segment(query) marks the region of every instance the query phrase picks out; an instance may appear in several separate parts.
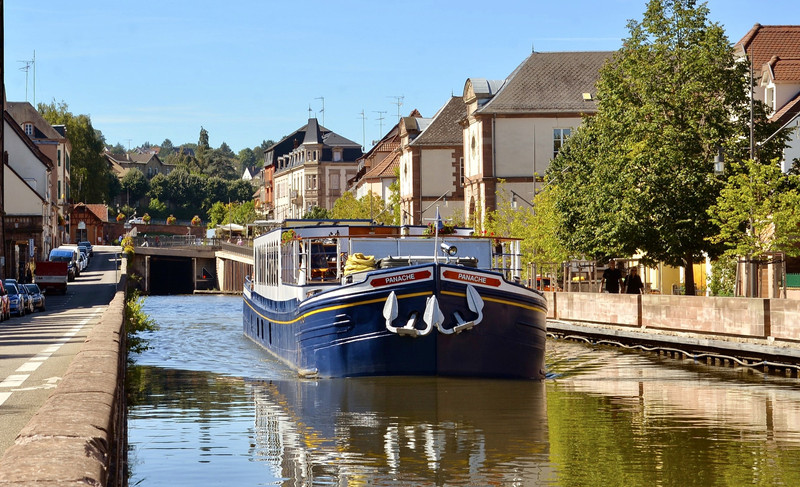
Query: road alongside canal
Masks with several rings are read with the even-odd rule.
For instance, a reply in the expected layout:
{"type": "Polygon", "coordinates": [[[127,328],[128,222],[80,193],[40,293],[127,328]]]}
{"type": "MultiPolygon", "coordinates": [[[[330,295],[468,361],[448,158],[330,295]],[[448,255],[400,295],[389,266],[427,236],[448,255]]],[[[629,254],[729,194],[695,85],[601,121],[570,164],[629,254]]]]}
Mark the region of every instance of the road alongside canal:
{"type": "Polygon", "coordinates": [[[78,353],[90,330],[99,320],[115,293],[119,275],[116,266],[115,255],[116,247],[95,247],[94,256],[88,268],[73,282],[69,283],[66,295],[46,295],[46,311],[13,318],[0,324],[0,455],[9,448],[20,431],[45,401],[56,386],[74,357],[78,353]]]}

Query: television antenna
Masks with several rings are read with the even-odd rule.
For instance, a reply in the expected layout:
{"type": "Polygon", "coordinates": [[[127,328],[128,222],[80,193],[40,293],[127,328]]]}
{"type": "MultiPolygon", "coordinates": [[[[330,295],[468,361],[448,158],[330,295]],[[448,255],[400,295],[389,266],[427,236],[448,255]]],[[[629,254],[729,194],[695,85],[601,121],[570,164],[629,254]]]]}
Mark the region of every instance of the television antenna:
{"type": "Polygon", "coordinates": [[[33,69],[33,101],[34,107],[36,102],[35,95],[35,51],[34,51],[32,60],[21,60],[17,62],[24,63],[24,66],[20,67],[20,70],[25,72],[26,81],[25,82],[26,87],[25,89],[26,95],[25,100],[28,101],[28,87],[29,73],[32,67],[33,69]]]}
{"type": "Polygon", "coordinates": [[[389,96],[390,98],[394,98],[395,100],[394,104],[397,106],[397,119],[399,123],[400,117],[400,108],[403,104],[404,95],[399,95],[401,96],[389,96]]]}
{"type": "Polygon", "coordinates": [[[361,113],[360,111],[360,116],[362,120],[362,150],[366,150],[365,141],[365,123],[366,117],[363,107],[361,113]]]}
{"type": "Polygon", "coordinates": [[[386,111],[374,111],[374,113],[378,113],[379,115],[377,119],[379,122],[379,137],[383,137],[382,122],[386,118],[382,115],[388,112],[386,111]]]}

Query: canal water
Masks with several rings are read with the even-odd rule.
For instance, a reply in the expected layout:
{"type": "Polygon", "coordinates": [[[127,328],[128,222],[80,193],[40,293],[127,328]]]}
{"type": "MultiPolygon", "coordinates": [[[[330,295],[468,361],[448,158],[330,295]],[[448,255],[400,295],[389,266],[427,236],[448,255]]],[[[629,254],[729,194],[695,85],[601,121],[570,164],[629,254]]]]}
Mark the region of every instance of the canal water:
{"type": "Polygon", "coordinates": [[[591,486],[595,485],[678,486],[800,485],[800,381],[743,369],[723,368],[629,351],[558,340],[548,340],[547,366],[549,378],[543,382],[433,378],[368,378],[333,380],[300,380],[241,334],[241,298],[217,296],[154,296],[145,298],[144,309],[161,327],[149,335],[151,349],[136,357],[129,371],[129,456],[132,486],[371,485],[400,486],[591,486]]]}

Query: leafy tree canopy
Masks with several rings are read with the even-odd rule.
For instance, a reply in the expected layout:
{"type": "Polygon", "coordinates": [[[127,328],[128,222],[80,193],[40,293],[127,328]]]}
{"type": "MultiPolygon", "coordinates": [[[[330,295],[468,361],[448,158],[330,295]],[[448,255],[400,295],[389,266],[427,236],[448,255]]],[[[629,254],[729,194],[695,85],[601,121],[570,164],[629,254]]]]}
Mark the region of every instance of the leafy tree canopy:
{"type": "Polygon", "coordinates": [[[713,175],[713,161],[720,145],[732,154],[741,149],[736,144],[747,137],[742,124],[734,121],[732,114],[749,112],[747,66],[735,62],[732,49],[721,25],[708,21],[709,10],[704,4],[697,6],[695,0],[650,0],[641,22],[629,21],[630,37],[624,40],[623,46],[601,70],[597,88],[598,112],[575,131],[549,169],[548,179],[560,187],[555,192],[555,205],[560,214],[560,234],[571,249],[597,257],[641,253],[645,259],[686,267],[686,294],[694,294],[692,264],[708,254],[717,256],[721,249],[709,239],[718,232],[707,211],[714,203],[721,185],[720,179],[713,175]]]}
{"type": "Polygon", "coordinates": [[[334,202],[334,206],[330,212],[330,217],[336,219],[371,219],[382,224],[392,224],[394,218],[394,214],[391,208],[388,209],[382,198],[370,191],[370,193],[357,200],[351,192],[346,192],[334,202]]]}
{"type": "MultiPolygon", "coordinates": [[[[501,181],[497,192],[498,198],[497,210],[487,213],[484,229],[485,234],[522,239],[520,245],[520,251],[522,255],[522,261],[536,264],[538,269],[543,269],[546,265],[555,263],[559,264],[569,258],[569,253],[561,240],[556,236],[560,220],[555,206],[556,200],[555,194],[549,187],[537,194],[533,200],[533,206],[529,206],[526,201],[515,205],[508,197],[509,193],[505,187],[505,183],[501,181]]],[[[523,275],[527,276],[528,269],[524,269],[523,275]]]]}
{"type": "Polygon", "coordinates": [[[302,219],[317,220],[325,220],[330,218],[329,212],[325,209],[317,206],[314,206],[307,212],[303,215],[302,219]]]}
{"type": "Polygon", "coordinates": [[[68,139],[71,145],[70,165],[71,195],[71,200],[89,203],[108,203],[111,199],[108,176],[110,172],[103,156],[104,140],[101,134],[92,127],[91,118],[87,115],[74,115],[69,111],[67,103],[63,102],[58,103],[54,101],[48,104],[40,103],[37,108],[39,112],[46,121],[52,125],[65,125],[68,139]]]}
{"type": "Polygon", "coordinates": [[[724,244],[728,256],[746,256],[756,258],[770,252],[783,251],[792,256],[800,255],[800,248],[796,244],[800,236],[800,175],[783,175],[776,159],[770,164],[759,164],[751,159],[740,163],[735,162],[731,164],[734,173],[728,180],[716,204],[711,207],[708,212],[712,220],[720,229],[719,234],[711,237],[712,242],[724,244]]]}
{"type": "Polygon", "coordinates": [[[126,194],[126,199],[129,204],[137,201],[144,196],[145,196],[149,189],[149,183],[147,179],[141,171],[135,168],[127,171],[121,181],[121,191],[126,194]]]}

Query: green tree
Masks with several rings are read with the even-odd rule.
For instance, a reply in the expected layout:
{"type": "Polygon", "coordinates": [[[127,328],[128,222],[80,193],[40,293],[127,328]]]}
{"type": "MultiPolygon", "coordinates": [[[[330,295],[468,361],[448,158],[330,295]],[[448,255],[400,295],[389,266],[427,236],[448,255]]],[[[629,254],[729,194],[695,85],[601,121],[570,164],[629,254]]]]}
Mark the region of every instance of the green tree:
{"type": "Polygon", "coordinates": [[[205,195],[203,205],[203,209],[210,209],[215,202],[228,202],[228,188],[227,183],[224,179],[217,177],[210,177],[204,180],[204,193],[205,195]]]}
{"type": "Polygon", "coordinates": [[[800,255],[800,247],[796,244],[800,238],[800,175],[783,175],[776,159],[770,164],[760,164],[748,159],[742,163],[731,163],[731,170],[734,174],[730,176],[717,201],[708,211],[711,219],[719,228],[719,233],[710,238],[711,242],[724,244],[728,256],[746,256],[750,258],[758,258],[769,252],[782,251],[791,256],[800,255]]]}
{"type": "Polygon", "coordinates": [[[147,179],[141,171],[135,168],[127,171],[121,181],[121,192],[126,195],[126,203],[135,205],[139,200],[141,198],[146,195],[149,189],[149,183],[147,179]]]}
{"type": "Polygon", "coordinates": [[[369,210],[364,211],[363,207],[351,192],[346,192],[335,201],[330,213],[331,218],[336,219],[356,219],[369,218],[369,210]]]}
{"type": "Polygon", "coordinates": [[[243,174],[245,168],[260,165],[257,163],[262,162],[256,157],[256,153],[250,148],[245,148],[240,150],[237,156],[238,165],[237,166],[239,176],[243,174]]]}
{"type": "MultiPolygon", "coordinates": [[[[515,203],[509,200],[504,182],[501,181],[497,194],[498,205],[495,211],[490,212],[486,215],[485,234],[521,239],[520,246],[522,262],[536,264],[538,269],[542,269],[546,264],[560,263],[568,259],[569,253],[561,240],[557,237],[557,231],[559,224],[559,217],[555,205],[556,201],[555,194],[549,187],[535,196],[532,207],[527,202],[515,203]]],[[[524,269],[523,275],[526,275],[528,270],[524,269]]]]}
{"type": "Polygon", "coordinates": [[[236,173],[236,157],[227,145],[223,143],[222,147],[204,152],[206,161],[204,173],[213,177],[219,177],[228,180],[236,179],[238,177],[236,173]]]}
{"type": "Polygon", "coordinates": [[[334,207],[329,211],[330,218],[337,219],[360,219],[373,220],[381,224],[391,224],[394,220],[395,216],[390,207],[387,207],[382,198],[371,191],[368,194],[357,200],[351,192],[346,192],[334,202],[334,207]]]}
{"type": "MultiPolygon", "coordinates": [[[[389,187],[390,195],[388,205],[390,209],[392,217],[390,224],[396,225],[400,225],[402,221],[402,209],[400,204],[401,200],[400,193],[400,180],[399,167],[397,167],[393,170],[395,178],[389,187]]],[[[463,214],[460,222],[463,223],[463,214]]]]}
{"type": "Polygon", "coordinates": [[[602,68],[597,86],[598,113],[575,132],[549,169],[549,179],[561,187],[556,192],[556,206],[561,214],[561,234],[574,250],[598,257],[641,253],[647,261],[657,261],[686,268],[686,294],[694,294],[693,265],[707,254],[715,256],[720,250],[708,239],[718,232],[707,211],[714,202],[720,186],[719,179],[713,176],[713,160],[719,147],[744,136],[731,114],[744,112],[747,107],[747,67],[734,61],[732,50],[721,25],[709,22],[706,4],[696,6],[694,0],[650,0],[641,22],[629,21],[630,34],[612,60],[602,68]]]}
{"type": "Polygon", "coordinates": [[[172,142],[168,137],[160,145],[159,157],[164,161],[168,157],[175,152],[175,148],[172,142]]]}
{"type": "Polygon", "coordinates": [[[156,198],[152,198],[149,203],[147,210],[151,217],[156,218],[164,218],[168,215],[167,209],[167,205],[156,198]]]}
{"type": "Polygon", "coordinates": [[[317,206],[313,206],[310,210],[303,215],[302,219],[317,220],[325,220],[330,218],[329,213],[326,209],[317,206]]]}
{"type": "Polygon", "coordinates": [[[73,115],[64,101],[58,103],[54,101],[49,104],[38,103],[38,111],[46,121],[52,125],[65,125],[67,136],[72,148],[70,158],[71,200],[89,203],[109,203],[109,169],[102,155],[104,147],[104,140],[101,134],[92,127],[91,118],[87,115],[73,115]]]}
{"type": "Polygon", "coordinates": [[[254,202],[250,201],[242,203],[228,203],[218,202],[214,203],[207,213],[210,226],[222,225],[232,223],[243,225],[254,222],[257,216],[255,210],[254,202]]]}
{"type": "Polygon", "coordinates": [[[110,151],[113,155],[124,156],[127,152],[125,148],[121,143],[117,143],[117,144],[112,147],[111,147],[110,151]]]}
{"type": "Polygon", "coordinates": [[[149,180],[150,188],[148,194],[149,198],[157,199],[166,203],[170,201],[171,190],[170,190],[167,176],[161,173],[158,173],[149,180]]]}
{"type": "Polygon", "coordinates": [[[190,218],[195,214],[203,213],[202,208],[204,197],[204,178],[197,174],[191,173],[184,168],[180,167],[169,173],[167,177],[167,185],[171,195],[170,200],[176,204],[176,216],[180,218],[190,218]]]}
{"type": "Polygon", "coordinates": [[[253,195],[255,191],[252,184],[248,181],[240,179],[227,181],[228,197],[230,201],[240,202],[253,201],[253,195]]]}

